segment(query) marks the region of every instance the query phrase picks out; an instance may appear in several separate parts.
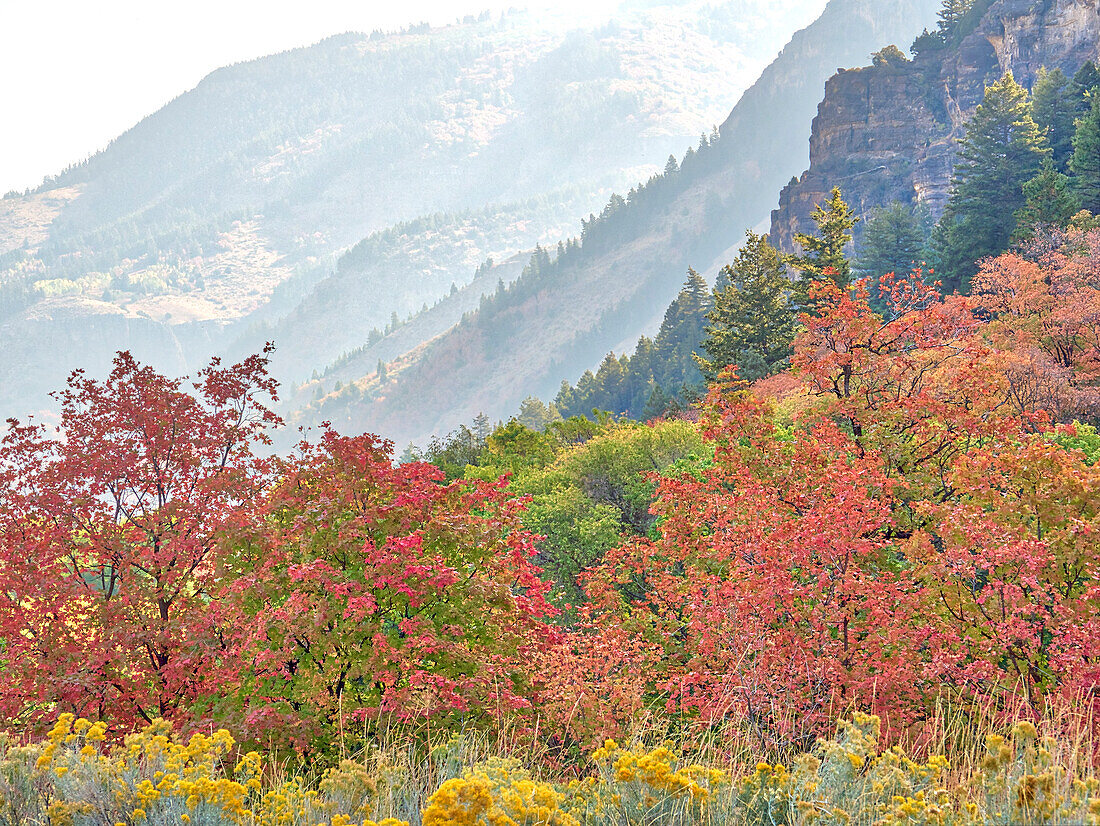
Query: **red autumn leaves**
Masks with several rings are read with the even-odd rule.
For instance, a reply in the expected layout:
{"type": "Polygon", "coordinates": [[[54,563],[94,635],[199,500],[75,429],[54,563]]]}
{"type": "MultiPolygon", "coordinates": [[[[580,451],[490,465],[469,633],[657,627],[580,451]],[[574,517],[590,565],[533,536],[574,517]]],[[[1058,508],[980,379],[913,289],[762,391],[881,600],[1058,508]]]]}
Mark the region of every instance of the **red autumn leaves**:
{"type": "Polygon", "coordinates": [[[966,703],[992,687],[1036,708],[1049,693],[1091,693],[1100,674],[1098,477],[1061,421],[1096,418],[1100,372],[1100,233],[1076,234],[983,264],[973,297],[941,297],[917,275],[888,282],[887,311],[876,314],[863,291],[818,287],[800,333],[782,399],[768,402],[728,379],[711,390],[706,425],[715,460],[699,479],[689,473],[662,481],[653,508],[660,521],[652,538],[626,542],[584,573],[587,602],[576,628],[556,629],[521,510],[504,483],[452,482],[428,464],[393,465],[391,446],[368,436],[345,438],[330,432],[284,459],[259,454],[275,391],[263,354],[228,368],[214,362],[189,389],[121,355],[106,382],[74,375],[63,394],[60,433],[13,424],[0,445],[0,668],[0,710],[8,720],[36,720],[66,709],[128,726],[157,716],[225,721],[249,736],[321,750],[349,731],[368,736],[390,722],[461,726],[522,718],[565,744],[616,734],[647,707],[673,710],[705,726],[733,720],[772,744],[798,742],[853,705],[872,709],[897,726],[919,722],[943,693],[966,703]]]}
{"type": "Polygon", "coordinates": [[[0,622],[3,673],[0,707],[8,720],[48,719],[61,708],[126,727],[161,716],[195,721],[212,714],[250,734],[303,747],[324,745],[345,719],[362,731],[366,721],[464,714],[471,722],[527,705],[519,659],[547,638],[545,586],[530,562],[532,539],[518,523],[518,507],[498,484],[444,485],[436,468],[418,464],[393,467],[390,447],[367,436],[349,439],[330,433],[289,459],[262,459],[253,450],[275,418],[267,406],[275,395],[263,356],[227,368],[214,363],[189,391],[121,353],[109,378],[101,384],[76,373],[63,393],[60,435],[32,426],[13,425],[3,442],[0,622]]]}

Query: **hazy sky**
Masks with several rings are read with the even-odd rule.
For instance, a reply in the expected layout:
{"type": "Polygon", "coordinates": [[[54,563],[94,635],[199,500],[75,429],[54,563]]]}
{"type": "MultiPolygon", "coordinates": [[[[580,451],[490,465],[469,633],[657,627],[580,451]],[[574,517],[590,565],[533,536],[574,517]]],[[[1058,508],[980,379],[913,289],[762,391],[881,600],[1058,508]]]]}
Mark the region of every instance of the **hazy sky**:
{"type": "MultiPolygon", "coordinates": [[[[448,23],[463,15],[488,9],[498,13],[511,6],[536,7],[546,0],[259,0],[0,0],[0,193],[37,185],[42,179],[87,156],[174,97],[196,85],[204,75],[223,65],[314,42],[329,35],[351,30],[395,29],[414,22],[448,23]]],[[[552,5],[566,12],[610,11],[616,0],[558,0],[552,5]]]]}
{"type": "MultiPolygon", "coordinates": [[[[395,29],[414,22],[448,23],[463,15],[489,10],[497,13],[513,5],[535,9],[545,5],[579,19],[609,13],[617,4],[616,0],[186,0],[0,0],[0,193],[38,185],[43,177],[87,156],[222,65],[312,43],[329,35],[351,30],[395,29]]],[[[808,5],[818,6],[821,0],[807,0],[808,5]]]]}

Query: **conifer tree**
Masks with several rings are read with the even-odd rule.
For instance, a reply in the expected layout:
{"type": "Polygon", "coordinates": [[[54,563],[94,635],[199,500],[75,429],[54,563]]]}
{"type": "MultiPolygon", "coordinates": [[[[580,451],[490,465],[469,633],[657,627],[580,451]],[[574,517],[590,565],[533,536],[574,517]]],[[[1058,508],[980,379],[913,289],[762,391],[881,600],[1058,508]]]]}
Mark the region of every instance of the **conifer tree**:
{"type": "Polygon", "coordinates": [[[530,430],[543,431],[547,425],[554,421],[560,421],[561,417],[555,405],[547,405],[535,396],[528,396],[521,403],[516,419],[519,423],[530,430]]]}
{"type": "Polygon", "coordinates": [[[1073,140],[1078,103],[1082,95],[1076,84],[1059,69],[1051,71],[1041,68],[1033,88],[1032,97],[1033,116],[1051,148],[1054,165],[1058,172],[1066,172],[1073,152],[1073,140]]]}
{"type": "Polygon", "coordinates": [[[1077,94],[1076,100],[1078,114],[1084,114],[1089,108],[1088,94],[1100,86],[1100,70],[1091,60],[1085,62],[1074,76],[1073,81],[1077,94]]]}
{"type": "Polygon", "coordinates": [[[653,385],[642,411],[642,419],[646,421],[660,417],[666,414],[675,403],[675,399],[660,386],[661,385],[653,385]]]}
{"type": "Polygon", "coordinates": [[[975,0],[944,0],[943,6],[938,13],[940,34],[946,41],[954,37],[958,30],[961,22],[974,6],[975,0]]]}
{"type": "Polygon", "coordinates": [[[943,282],[948,289],[966,289],[979,260],[1006,250],[1016,226],[1015,213],[1025,206],[1024,185],[1038,174],[1043,159],[1050,156],[1050,149],[1032,114],[1028,93],[1014,79],[1010,72],[987,88],[983,101],[967,125],[965,135],[960,141],[952,193],[934,240],[943,282]]]}
{"type": "Polygon", "coordinates": [[[712,306],[711,292],[705,280],[693,269],[689,269],[689,274],[681,291],[666,313],[660,329],[654,341],[655,379],[669,391],[678,390],[682,387],[699,384],[703,378],[692,356],[703,338],[707,316],[712,306]]]}
{"type": "Polygon", "coordinates": [[[924,258],[926,239],[926,230],[914,209],[901,203],[895,203],[889,207],[877,210],[868,221],[862,236],[859,253],[855,265],[857,273],[876,285],[882,276],[890,272],[902,276],[912,271],[924,258]]]}
{"type": "Polygon", "coordinates": [[[830,278],[844,289],[850,284],[851,268],[844,249],[852,242],[852,229],[860,220],[844,201],[840,189],[834,187],[824,205],[818,203],[811,215],[817,226],[817,235],[795,233],[795,241],[804,249],[801,256],[787,256],[786,263],[802,273],[802,290],[806,289],[810,282],[830,278]]]}
{"type": "Polygon", "coordinates": [[[482,411],[473,419],[473,432],[479,443],[484,444],[493,430],[489,417],[482,411]]]}
{"type": "Polygon", "coordinates": [[[705,356],[695,355],[696,360],[708,380],[713,380],[727,365],[736,364],[741,378],[752,381],[781,369],[789,355],[796,326],[796,313],[790,298],[793,286],[787,277],[782,255],[769,243],[767,235],[758,235],[750,230],[745,243],[734,262],[723,268],[715,294],[713,308],[707,317],[706,336],[700,347],[705,356]]]}
{"type": "Polygon", "coordinates": [[[1088,111],[1077,122],[1077,126],[1073,141],[1074,152],[1070,162],[1070,168],[1074,175],[1073,186],[1080,199],[1082,207],[1094,213],[1100,212],[1100,88],[1089,95],[1090,103],[1088,111]]]}
{"type": "Polygon", "coordinates": [[[1016,213],[1017,227],[1013,237],[1015,241],[1031,239],[1038,235],[1047,235],[1052,228],[1065,227],[1080,208],[1080,201],[1070,189],[1069,179],[1055,168],[1053,160],[1048,158],[1044,160],[1039,174],[1024,185],[1025,206],[1016,213]]]}

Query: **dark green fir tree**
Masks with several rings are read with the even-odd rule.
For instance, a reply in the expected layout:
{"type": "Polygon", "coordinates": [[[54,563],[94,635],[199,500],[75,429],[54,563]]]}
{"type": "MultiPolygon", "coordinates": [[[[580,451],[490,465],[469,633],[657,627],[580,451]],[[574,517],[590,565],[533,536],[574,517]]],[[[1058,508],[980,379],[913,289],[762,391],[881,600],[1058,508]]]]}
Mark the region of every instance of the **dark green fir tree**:
{"type": "Polygon", "coordinates": [[[1077,126],[1073,141],[1074,152],[1069,165],[1074,176],[1073,185],[1083,208],[1095,213],[1100,212],[1100,88],[1089,94],[1089,108],[1077,122],[1077,126]]]}
{"type": "Polygon", "coordinates": [[[817,234],[795,233],[795,240],[803,250],[802,255],[794,255],[786,257],[786,263],[802,274],[801,282],[803,291],[814,281],[830,279],[842,288],[848,288],[851,278],[851,266],[845,250],[853,239],[852,229],[860,220],[845,202],[840,189],[834,187],[825,203],[816,205],[811,215],[817,227],[817,234]]]}
{"type": "Polygon", "coordinates": [[[1067,226],[1071,219],[1080,209],[1080,201],[1071,189],[1069,178],[1056,169],[1053,160],[1048,158],[1043,163],[1038,175],[1024,185],[1025,206],[1016,213],[1017,227],[1013,238],[1014,242],[1048,235],[1054,229],[1067,226]]]}
{"type": "Polygon", "coordinates": [[[918,213],[918,209],[901,203],[895,203],[888,207],[875,211],[868,220],[862,234],[860,246],[854,267],[858,275],[867,279],[873,288],[885,274],[890,273],[904,276],[923,263],[928,232],[926,215],[918,213]]]}
{"type": "Polygon", "coordinates": [[[1015,214],[1025,206],[1024,185],[1038,174],[1043,160],[1050,156],[1049,145],[1034,119],[1028,94],[1009,73],[986,89],[984,99],[967,125],[965,136],[961,139],[950,200],[933,239],[941,278],[946,289],[966,290],[980,260],[1007,250],[1016,226],[1015,214]]]}
{"type": "Polygon", "coordinates": [[[1082,95],[1076,84],[1059,69],[1051,71],[1041,68],[1032,91],[1032,101],[1033,117],[1051,148],[1054,165],[1058,172],[1067,173],[1070,159],[1073,153],[1073,137],[1076,129],[1075,120],[1078,115],[1078,105],[1082,95]]]}
{"type": "Polygon", "coordinates": [[[1078,116],[1083,114],[1089,109],[1089,93],[1100,87],[1100,70],[1091,60],[1085,62],[1074,76],[1073,81],[1077,94],[1076,100],[1078,116]]]}
{"type": "Polygon", "coordinates": [[[752,381],[782,369],[788,358],[796,327],[796,312],[791,299],[792,285],[786,274],[786,267],[780,254],[768,241],[767,237],[748,231],[746,242],[732,263],[722,269],[701,347],[702,354],[695,357],[707,380],[712,380],[726,367],[736,363],[741,378],[752,381]]]}

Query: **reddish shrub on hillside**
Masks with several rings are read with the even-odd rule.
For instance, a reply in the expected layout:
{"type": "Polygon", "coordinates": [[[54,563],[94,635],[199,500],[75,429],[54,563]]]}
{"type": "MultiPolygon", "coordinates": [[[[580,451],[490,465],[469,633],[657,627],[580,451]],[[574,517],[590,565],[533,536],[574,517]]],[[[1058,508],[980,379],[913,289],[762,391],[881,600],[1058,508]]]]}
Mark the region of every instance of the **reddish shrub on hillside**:
{"type": "Polygon", "coordinates": [[[250,733],[314,749],[338,738],[367,735],[389,722],[476,725],[500,720],[529,705],[527,688],[530,666],[552,634],[542,620],[553,613],[545,598],[548,589],[532,562],[535,538],[519,524],[520,503],[509,497],[503,483],[444,482],[442,471],[428,464],[392,464],[392,446],[369,436],[348,438],[326,431],[317,445],[304,444],[284,465],[279,480],[252,515],[250,524],[228,540],[223,575],[229,595],[218,613],[237,653],[228,665],[242,723],[250,733]]]}

